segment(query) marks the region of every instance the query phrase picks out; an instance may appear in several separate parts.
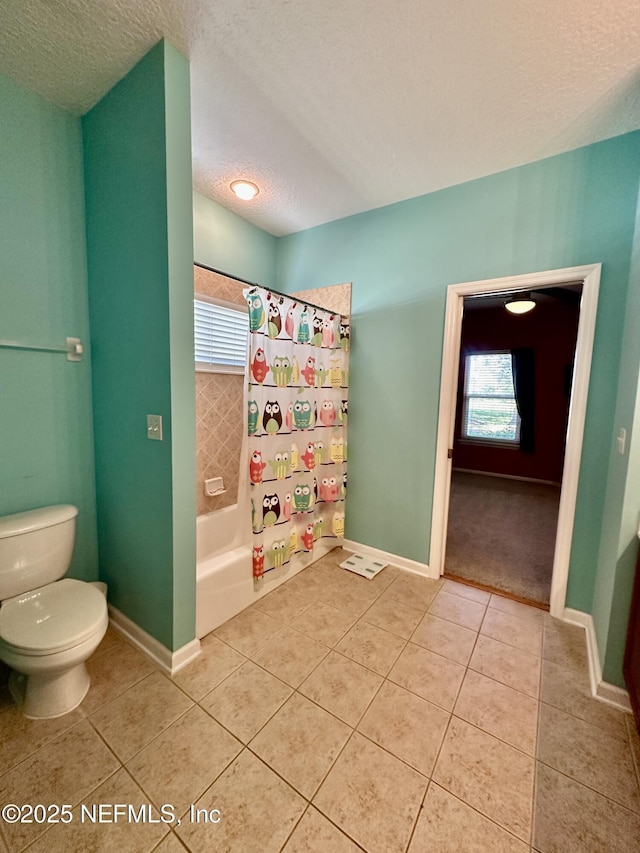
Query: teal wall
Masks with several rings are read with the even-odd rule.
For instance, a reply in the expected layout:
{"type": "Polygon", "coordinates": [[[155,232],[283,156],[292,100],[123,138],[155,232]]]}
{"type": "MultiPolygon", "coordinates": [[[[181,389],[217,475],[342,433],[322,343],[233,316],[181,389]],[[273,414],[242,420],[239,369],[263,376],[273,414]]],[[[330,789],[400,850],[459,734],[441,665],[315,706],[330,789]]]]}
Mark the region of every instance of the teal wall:
{"type": "Polygon", "coordinates": [[[607,681],[623,686],[622,668],[628,623],[629,607],[633,585],[638,547],[637,536],[640,506],[640,388],[638,383],[640,367],[640,209],[639,205],[634,239],[619,372],[617,379],[617,404],[615,416],[615,429],[625,428],[627,433],[627,450],[623,456],[618,451],[615,440],[611,444],[602,537],[599,554],[592,614],[603,665],[603,677],[607,681]]]}
{"type": "Polygon", "coordinates": [[[352,281],[353,327],[350,402],[350,495],[347,537],[423,562],[428,563],[445,299],[448,284],[600,262],[603,267],[567,602],[568,606],[590,613],[596,576],[617,391],[615,381],[619,368],[640,170],[640,133],[633,133],[502,173],[281,238],[279,242],[277,287],[286,291],[319,287],[341,281],[352,281]]]}
{"type": "Polygon", "coordinates": [[[0,338],[38,345],[63,345],[67,336],[82,338],[86,353],[81,363],[69,363],[64,355],[0,349],[0,515],[58,503],[72,503],[79,508],[75,549],[70,575],[88,581],[98,577],[91,396],[91,373],[85,241],[81,129],[80,121],[0,75],[0,259],[0,338]]]}
{"type": "Polygon", "coordinates": [[[93,343],[93,369],[96,472],[101,577],[109,584],[111,603],[171,650],[194,638],[195,534],[194,410],[192,354],[186,371],[186,350],[192,346],[192,248],[190,224],[191,188],[188,117],[189,81],[186,61],[162,41],[83,118],[90,313],[93,343]],[[161,414],[164,422],[164,442],[149,441],[146,436],[146,414],[161,414]],[[175,472],[172,465],[182,459],[183,469],[175,472]],[[173,410],[182,400],[185,411],[173,410]]]}
{"type": "Polygon", "coordinates": [[[278,240],[220,205],[194,191],[193,198],[194,236],[194,257],[196,262],[249,281],[258,283],[266,287],[276,287],[276,269],[278,240]]]}
{"type": "Polygon", "coordinates": [[[171,392],[173,525],[173,648],[179,648],[195,637],[195,576],[196,554],[195,532],[196,504],[195,376],[194,367],[192,166],[189,63],[169,44],[165,42],[165,122],[166,132],[169,313],[171,392]]]}

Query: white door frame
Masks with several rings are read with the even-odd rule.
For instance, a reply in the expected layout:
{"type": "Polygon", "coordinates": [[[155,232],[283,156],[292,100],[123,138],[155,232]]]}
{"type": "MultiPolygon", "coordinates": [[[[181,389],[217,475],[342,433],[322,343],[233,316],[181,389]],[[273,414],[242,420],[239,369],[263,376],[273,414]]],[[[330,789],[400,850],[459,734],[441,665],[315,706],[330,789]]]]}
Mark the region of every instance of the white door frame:
{"type": "Polygon", "coordinates": [[[439,577],[444,569],[452,463],[448,456],[449,449],[453,447],[461,340],[461,331],[465,297],[537,289],[549,286],[561,286],[582,281],[583,284],[567,430],[565,458],[562,480],[550,600],[550,614],[561,619],[564,615],[569,566],[588,392],[598,298],[601,264],[589,265],[516,276],[451,285],[447,293],[438,425],[429,568],[429,576],[439,577]]]}

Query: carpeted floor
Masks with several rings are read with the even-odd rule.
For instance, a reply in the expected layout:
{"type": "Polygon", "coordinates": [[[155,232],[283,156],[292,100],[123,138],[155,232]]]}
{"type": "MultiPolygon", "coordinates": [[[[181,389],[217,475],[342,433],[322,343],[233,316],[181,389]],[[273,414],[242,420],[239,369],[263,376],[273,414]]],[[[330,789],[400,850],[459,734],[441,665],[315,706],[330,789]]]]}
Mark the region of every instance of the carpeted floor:
{"type": "Polygon", "coordinates": [[[452,477],[445,569],[448,573],[544,604],[549,604],[550,589],[560,493],[560,487],[454,471],[452,477]]]}

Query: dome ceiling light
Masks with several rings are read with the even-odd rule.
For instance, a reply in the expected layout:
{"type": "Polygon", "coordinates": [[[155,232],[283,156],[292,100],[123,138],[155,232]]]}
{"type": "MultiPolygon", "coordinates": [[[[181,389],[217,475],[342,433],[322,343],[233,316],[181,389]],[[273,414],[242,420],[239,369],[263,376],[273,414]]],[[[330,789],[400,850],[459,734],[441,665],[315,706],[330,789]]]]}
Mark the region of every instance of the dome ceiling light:
{"type": "Polygon", "coordinates": [[[504,302],[504,306],[510,313],[518,315],[528,313],[536,307],[536,302],[532,297],[530,292],[521,292],[523,293],[513,294],[504,302]]]}
{"type": "Polygon", "coordinates": [[[259,188],[255,183],[244,180],[235,180],[230,184],[230,188],[239,199],[247,201],[252,199],[259,194],[259,188]]]}

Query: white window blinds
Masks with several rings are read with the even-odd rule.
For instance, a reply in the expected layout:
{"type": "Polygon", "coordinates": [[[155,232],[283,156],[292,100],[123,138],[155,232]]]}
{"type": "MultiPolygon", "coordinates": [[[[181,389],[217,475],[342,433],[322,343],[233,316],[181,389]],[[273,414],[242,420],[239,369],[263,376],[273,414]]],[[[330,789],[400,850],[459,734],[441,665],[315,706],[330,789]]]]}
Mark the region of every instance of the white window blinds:
{"type": "Polygon", "coordinates": [[[247,356],[247,344],[249,321],[246,306],[223,302],[199,294],[194,300],[194,329],[196,370],[216,372],[244,373],[247,356]]]}

